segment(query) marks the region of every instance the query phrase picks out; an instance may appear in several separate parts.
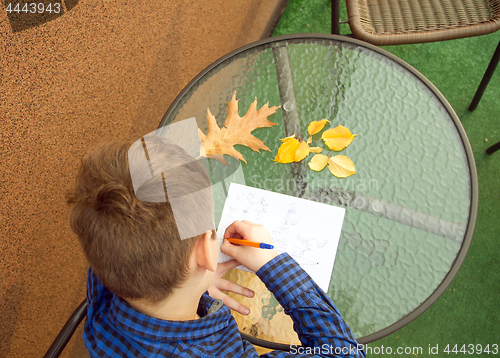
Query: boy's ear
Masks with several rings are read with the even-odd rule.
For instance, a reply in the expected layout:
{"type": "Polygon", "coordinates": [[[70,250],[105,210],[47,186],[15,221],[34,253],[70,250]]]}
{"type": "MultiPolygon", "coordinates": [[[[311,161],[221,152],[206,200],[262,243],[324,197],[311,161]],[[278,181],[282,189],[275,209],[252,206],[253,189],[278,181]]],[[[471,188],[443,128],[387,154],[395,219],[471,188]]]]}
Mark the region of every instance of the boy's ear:
{"type": "Polygon", "coordinates": [[[214,272],[217,267],[217,263],[214,259],[215,251],[219,246],[215,247],[213,240],[213,231],[207,231],[199,237],[195,245],[196,257],[196,261],[197,265],[203,267],[208,270],[214,272]]]}

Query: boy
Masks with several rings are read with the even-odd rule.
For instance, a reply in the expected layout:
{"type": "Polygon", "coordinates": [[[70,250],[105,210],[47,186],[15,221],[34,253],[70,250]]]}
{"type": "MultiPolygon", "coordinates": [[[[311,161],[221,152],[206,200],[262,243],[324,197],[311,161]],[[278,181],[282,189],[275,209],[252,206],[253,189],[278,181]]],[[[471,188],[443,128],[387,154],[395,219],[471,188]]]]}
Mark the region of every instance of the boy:
{"type": "MultiPolygon", "coordinates": [[[[127,153],[133,141],[116,142],[100,146],[82,160],[74,189],[66,198],[71,207],[70,225],[78,237],[90,265],[87,282],[87,296],[88,308],[84,329],[84,340],[91,357],[258,357],[253,345],[242,340],[229,308],[248,315],[249,310],[219,291],[227,290],[252,298],[254,292],[221,278],[227,270],[241,264],[255,272],[277,299],[294,321],[294,327],[303,345],[293,356],[330,356],[365,357],[333,303],[291,257],[276,251],[233,245],[225,239],[220,250],[236,260],[217,265],[219,248],[213,221],[213,200],[210,191],[199,190],[209,179],[203,167],[181,148],[164,140],[155,142],[156,161],[162,166],[162,174],[151,179],[134,192],[129,165],[136,159],[127,153]],[[168,178],[169,188],[181,188],[184,192],[198,194],[183,197],[182,217],[174,216],[168,197],[169,189],[165,193],[165,202],[148,202],[147,197],[157,190],[159,183],[164,185],[168,178]],[[181,227],[207,227],[200,235],[180,240],[179,232],[181,227]],[[181,166],[183,171],[172,170],[181,166]],[[220,305],[222,299],[226,306],[220,305]]],[[[264,227],[245,221],[236,221],[227,228],[223,238],[234,237],[273,244],[270,235],[264,227]]],[[[287,357],[293,354],[282,351],[274,351],[262,356],[269,357],[287,357]]]]}

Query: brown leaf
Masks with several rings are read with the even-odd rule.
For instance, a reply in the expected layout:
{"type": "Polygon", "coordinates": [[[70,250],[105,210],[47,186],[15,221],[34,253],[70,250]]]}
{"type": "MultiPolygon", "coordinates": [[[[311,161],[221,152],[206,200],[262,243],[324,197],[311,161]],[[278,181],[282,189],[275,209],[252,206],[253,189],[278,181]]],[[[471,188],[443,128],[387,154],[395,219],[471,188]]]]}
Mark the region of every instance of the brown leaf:
{"type": "Polygon", "coordinates": [[[263,141],[262,141],[251,134],[252,131],[261,127],[270,127],[277,124],[267,120],[267,117],[276,112],[278,106],[269,107],[267,103],[257,110],[257,99],[251,104],[247,112],[243,117],[239,117],[238,110],[238,100],[236,100],[236,91],[232,98],[228,103],[228,115],[225,122],[225,127],[219,128],[215,119],[208,108],[207,110],[208,132],[206,136],[200,129],[199,131],[200,137],[203,143],[205,153],[207,157],[217,159],[216,156],[226,154],[243,161],[246,162],[241,153],[236,150],[233,146],[237,144],[244,145],[258,152],[261,149],[270,151],[263,141]]]}

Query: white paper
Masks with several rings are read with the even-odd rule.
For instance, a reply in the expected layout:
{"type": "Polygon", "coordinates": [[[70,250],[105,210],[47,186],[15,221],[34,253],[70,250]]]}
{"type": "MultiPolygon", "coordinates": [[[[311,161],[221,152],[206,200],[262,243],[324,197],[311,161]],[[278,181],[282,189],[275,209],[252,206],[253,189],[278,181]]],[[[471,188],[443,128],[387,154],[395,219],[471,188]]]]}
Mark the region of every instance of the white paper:
{"type": "MultiPolygon", "coordinates": [[[[227,227],[236,220],[245,220],[264,225],[269,231],[279,253],[286,252],[292,256],[323,290],[327,293],[346,209],[338,207],[246,186],[241,184],[231,183],[222,213],[217,233],[219,240],[219,247],[222,243],[223,236],[227,227]]],[[[230,260],[230,257],[219,252],[219,263],[230,260]]]]}

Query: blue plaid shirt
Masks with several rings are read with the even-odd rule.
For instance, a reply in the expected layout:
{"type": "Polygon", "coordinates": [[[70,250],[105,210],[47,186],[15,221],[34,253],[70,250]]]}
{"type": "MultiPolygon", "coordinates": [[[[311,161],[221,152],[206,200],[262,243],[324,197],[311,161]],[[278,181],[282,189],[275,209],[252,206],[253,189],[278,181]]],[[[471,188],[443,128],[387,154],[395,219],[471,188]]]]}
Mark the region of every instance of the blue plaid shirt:
{"type": "MultiPolygon", "coordinates": [[[[197,313],[201,318],[197,320],[183,321],[168,321],[150,317],[135,310],[125,301],[108,290],[90,268],[88,274],[87,291],[88,310],[83,335],[90,357],[259,357],[252,344],[241,339],[237,325],[228,308],[224,306],[215,312],[207,315],[208,310],[214,301],[207,292],[201,297],[197,313]]],[[[274,295],[294,322],[294,328],[303,344],[290,352],[274,351],[260,357],[338,357],[364,357],[365,353],[361,349],[332,301],[316,284],[294,259],[285,253],[280,255],[266,264],[256,273],[274,295]]]]}

